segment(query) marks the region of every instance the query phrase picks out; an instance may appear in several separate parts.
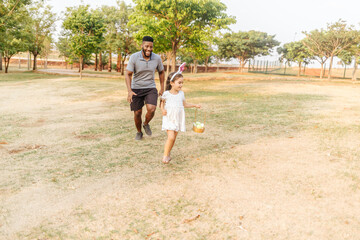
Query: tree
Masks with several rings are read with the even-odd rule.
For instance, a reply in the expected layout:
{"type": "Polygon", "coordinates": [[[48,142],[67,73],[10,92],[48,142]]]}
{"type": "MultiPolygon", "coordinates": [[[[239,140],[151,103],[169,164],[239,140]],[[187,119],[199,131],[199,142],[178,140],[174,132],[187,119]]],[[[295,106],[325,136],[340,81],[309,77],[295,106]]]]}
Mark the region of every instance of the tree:
{"type": "Polygon", "coordinates": [[[205,64],[206,70],[207,72],[207,65],[209,61],[210,57],[215,53],[212,50],[212,46],[215,33],[210,31],[204,32],[205,31],[201,31],[197,32],[194,32],[187,42],[184,45],[180,50],[181,58],[183,58],[186,62],[191,63],[193,63],[193,67],[194,67],[192,71],[193,73],[197,73],[197,66],[200,64],[205,64]]]}
{"type": "Polygon", "coordinates": [[[8,21],[11,20],[14,14],[15,13],[19,11],[23,11],[23,8],[27,5],[31,3],[31,0],[3,0],[1,1],[0,2],[0,34],[6,28],[8,27],[8,21]]]}
{"type": "Polygon", "coordinates": [[[331,55],[331,54],[328,50],[328,46],[327,34],[325,30],[321,29],[322,30],[314,30],[308,33],[309,32],[302,32],[307,36],[302,41],[302,42],[309,50],[313,55],[314,57],[321,65],[320,79],[322,79],[324,75],[324,65],[325,63],[331,55]]]}
{"type": "MultiPolygon", "coordinates": [[[[149,18],[147,24],[145,25],[139,26],[134,35],[135,38],[138,44],[139,45],[140,45],[144,36],[149,36],[153,37],[154,41],[154,52],[161,55],[164,54],[167,63],[165,64],[167,65],[166,70],[166,78],[169,74],[170,67],[170,63],[172,59],[172,52],[171,35],[167,34],[164,30],[166,27],[166,25],[164,21],[159,21],[155,18],[149,18]]],[[[136,26],[137,25],[133,24],[133,19],[128,25],[132,26],[136,26]]]]}
{"type": "Polygon", "coordinates": [[[29,33],[26,29],[26,24],[29,20],[28,12],[24,7],[16,9],[18,10],[8,12],[12,14],[6,19],[6,27],[2,28],[1,33],[0,44],[0,48],[1,54],[4,60],[5,68],[5,73],[8,73],[8,69],[11,57],[16,54],[27,49],[29,37],[29,33]]]}
{"type": "Polygon", "coordinates": [[[59,57],[64,57],[66,65],[66,69],[68,63],[72,63],[73,57],[73,56],[70,45],[70,37],[63,32],[62,31],[61,37],[59,37],[58,41],[56,44],[56,46],[60,54],[59,53],[59,57]]]}
{"type": "Polygon", "coordinates": [[[50,55],[52,47],[52,39],[49,37],[48,37],[44,39],[43,48],[40,55],[43,58],[45,58],[44,68],[47,69],[47,64],[48,56],[50,55]]]}
{"type": "Polygon", "coordinates": [[[102,14],[104,18],[105,28],[106,30],[104,34],[104,41],[103,43],[106,50],[108,51],[109,57],[108,72],[111,72],[112,68],[112,54],[115,50],[116,46],[115,47],[116,42],[117,28],[116,30],[117,20],[117,11],[116,7],[112,6],[102,6],[101,11],[102,14]]]}
{"type": "Polygon", "coordinates": [[[30,20],[27,17],[28,15],[25,7],[32,2],[29,0],[4,0],[0,2],[0,60],[0,71],[2,71],[2,59],[4,59],[5,68],[6,74],[8,71],[8,67],[11,57],[15,54],[20,51],[25,50],[24,47],[26,46],[27,32],[20,32],[25,29],[25,24],[26,20],[30,20]]]}
{"type": "Polygon", "coordinates": [[[49,5],[45,6],[42,2],[38,2],[30,7],[30,14],[31,20],[28,24],[29,30],[31,34],[30,44],[29,47],[29,51],[34,55],[33,64],[33,70],[37,70],[37,56],[42,53],[46,39],[51,41],[51,34],[55,29],[54,24],[56,20],[56,13],[51,12],[51,8],[49,5]]]}
{"type": "Polygon", "coordinates": [[[330,60],[328,79],[331,79],[331,73],[333,61],[334,56],[336,56],[342,51],[352,45],[357,38],[356,33],[357,32],[353,30],[351,26],[347,26],[346,22],[340,19],[338,22],[332,24],[328,24],[328,26],[326,32],[326,39],[327,45],[326,43],[327,52],[329,52],[330,60]]]}
{"type": "Polygon", "coordinates": [[[72,51],[74,55],[79,57],[80,61],[80,78],[82,78],[82,67],[84,58],[89,58],[93,52],[94,53],[96,49],[98,44],[103,41],[103,35],[105,30],[104,25],[104,21],[98,12],[89,12],[89,5],[80,5],[80,6],[71,8],[67,8],[67,12],[65,14],[65,19],[63,23],[63,28],[69,32],[70,40],[70,46],[72,51]]]}
{"type": "Polygon", "coordinates": [[[355,31],[357,40],[355,39],[353,44],[339,53],[338,56],[340,58],[344,64],[351,64],[352,60],[354,60],[354,66],[352,74],[352,80],[355,81],[356,81],[356,74],[358,66],[360,59],[360,33],[359,31],[355,31]]]}
{"type": "Polygon", "coordinates": [[[308,64],[312,58],[312,54],[311,53],[308,49],[301,41],[296,41],[298,42],[291,42],[286,44],[285,43],[283,47],[279,47],[277,50],[279,54],[281,54],[280,60],[286,59],[288,63],[289,62],[294,62],[298,63],[298,67],[299,67],[297,76],[300,76],[301,72],[301,67],[302,63],[308,64]]]}
{"type": "Polygon", "coordinates": [[[230,24],[235,23],[235,17],[230,17],[225,13],[226,9],[226,6],[218,0],[205,0],[201,1],[195,0],[184,0],[180,1],[176,0],[134,0],[135,5],[135,11],[132,15],[132,23],[147,28],[153,29],[163,36],[168,36],[165,38],[170,40],[167,44],[171,46],[172,60],[172,71],[175,71],[176,58],[177,50],[189,40],[194,32],[219,30],[225,28],[230,24]],[[151,25],[149,24],[156,22],[156,25],[151,25]]]}
{"type": "Polygon", "coordinates": [[[279,45],[280,43],[274,39],[276,35],[268,35],[267,33],[251,30],[253,31],[244,32],[240,31],[236,33],[227,33],[220,39],[218,43],[219,53],[223,59],[229,60],[234,58],[239,60],[240,64],[238,70],[242,72],[245,65],[248,60],[252,59],[257,56],[264,56],[269,55],[274,47],[279,45]]]}
{"type": "Polygon", "coordinates": [[[124,68],[126,58],[131,54],[137,51],[138,47],[136,40],[134,36],[138,32],[139,28],[138,26],[129,23],[130,21],[130,16],[134,10],[129,3],[129,6],[123,1],[117,1],[118,6],[117,17],[117,27],[115,47],[117,52],[118,57],[117,66],[117,71],[124,75],[125,66],[124,68]]]}

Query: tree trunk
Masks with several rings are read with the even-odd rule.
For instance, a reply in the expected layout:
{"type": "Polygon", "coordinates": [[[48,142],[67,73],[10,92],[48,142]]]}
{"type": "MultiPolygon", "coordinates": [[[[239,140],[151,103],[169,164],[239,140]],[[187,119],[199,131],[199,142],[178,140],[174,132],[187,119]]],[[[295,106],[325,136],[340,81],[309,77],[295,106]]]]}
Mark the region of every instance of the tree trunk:
{"type": "Polygon", "coordinates": [[[82,64],[83,60],[83,56],[81,56],[80,59],[80,68],[79,66],[80,72],[80,79],[82,79],[82,68],[83,62],[82,64]]]}
{"type": "Polygon", "coordinates": [[[209,57],[206,57],[205,62],[205,73],[209,72],[208,71],[208,65],[209,57]]]}
{"type": "Polygon", "coordinates": [[[121,60],[121,75],[124,76],[125,72],[125,59],[121,60]]]}
{"type": "Polygon", "coordinates": [[[331,55],[330,62],[329,70],[328,74],[328,78],[330,81],[331,77],[331,73],[333,61],[333,55],[331,55]]]}
{"type": "Polygon", "coordinates": [[[28,52],[28,56],[27,60],[28,70],[29,71],[31,67],[30,64],[30,52],[28,52]]]}
{"type": "Polygon", "coordinates": [[[46,55],[45,60],[45,69],[47,69],[47,67],[48,57],[46,55]]]}
{"type": "Polygon", "coordinates": [[[109,59],[108,72],[111,72],[112,68],[112,53],[110,49],[109,52],[109,59]]]}
{"type": "Polygon", "coordinates": [[[321,68],[320,75],[320,79],[324,78],[323,77],[323,76],[324,62],[321,62],[321,68]]]}
{"type": "Polygon", "coordinates": [[[355,58],[354,65],[352,76],[352,80],[355,81],[357,80],[356,75],[358,65],[358,61],[356,56],[355,58]]]}
{"type": "Polygon", "coordinates": [[[301,74],[301,62],[299,62],[299,67],[297,76],[299,77],[301,74]]]}
{"type": "MultiPolygon", "coordinates": [[[[122,73],[123,71],[123,65],[121,60],[121,56],[120,59],[120,61],[119,66],[120,64],[119,68],[119,72],[122,73]]],[[[124,68],[124,70],[125,70],[125,69],[124,68]]]]}
{"type": "Polygon", "coordinates": [[[237,58],[239,59],[239,67],[238,71],[241,72],[242,72],[242,61],[241,57],[237,58]]]}
{"type": "Polygon", "coordinates": [[[176,49],[177,51],[176,47],[177,47],[175,42],[173,42],[172,45],[172,62],[171,71],[174,72],[176,71],[176,49]]]}
{"type": "Polygon", "coordinates": [[[194,72],[196,75],[198,71],[197,70],[198,64],[198,60],[194,60],[194,72]]]}
{"type": "Polygon", "coordinates": [[[244,59],[241,64],[241,73],[243,73],[246,63],[246,62],[244,59]]]}
{"type": "Polygon", "coordinates": [[[2,53],[0,51],[0,71],[4,70],[2,68],[3,63],[2,65],[2,53]]]}
{"type": "Polygon", "coordinates": [[[10,60],[10,57],[4,57],[5,67],[5,73],[8,73],[8,69],[10,60]]]}
{"type": "Polygon", "coordinates": [[[98,55],[96,52],[95,64],[94,71],[97,71],[98,69],[98,55]]]}
{"type": "Polygon", "coordinates": [[[118,72],[122,71],[121,70],[121,56],[120,49],[118,49],[117,65],[116,70],[118,72]]]}
{"type": "Polygon", "coordinates": [[[172,53],[171,52],[167,52],[167,65],[166,74],[166,78],[164,79],[167,79],[168,74],[169,76],[170,65],[172,53]]]}
{"type": "Polygon", "coordinates": [[[124,75],[125,73],[125,62],[127,54],[126,56],[126,53],[123,59],[121,59],[121,75],[124,75]]]}
{"type": "Polygon", "coordinates": [[[102,65],[102,53],[100,50],[99,57],[99,71],[102,71],[103,66],[102,65]]]}
{"type": "Polygon", "coordinates": [[[33,62],[33,71],[37,70],[37,56],[38,54],[37,53],[33,53],[34,57],[33,62]]]}

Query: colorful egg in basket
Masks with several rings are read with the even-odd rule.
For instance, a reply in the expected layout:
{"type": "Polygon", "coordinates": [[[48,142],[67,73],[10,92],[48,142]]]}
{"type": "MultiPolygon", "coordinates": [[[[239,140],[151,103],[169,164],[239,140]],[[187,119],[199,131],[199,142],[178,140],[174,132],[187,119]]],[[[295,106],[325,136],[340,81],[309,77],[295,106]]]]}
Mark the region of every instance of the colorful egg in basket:
{"type": "Polygon", "coordinates": [[[198,122],[194,122],[193,125],[193,131],[198,133],[202,133],[206,130],[205,129],[204,123],[201,123],[197,121],[198,122]]]}
{"type": "Polygon", "coordinates": [[[204,112],[204,123],[202,123],[196,120],[197,110],[196,108],[195,110],[195,122],[193,124],[193,131],[197,133],[203,133],[205,130],[205,124],[206,116],[204,112]]]}

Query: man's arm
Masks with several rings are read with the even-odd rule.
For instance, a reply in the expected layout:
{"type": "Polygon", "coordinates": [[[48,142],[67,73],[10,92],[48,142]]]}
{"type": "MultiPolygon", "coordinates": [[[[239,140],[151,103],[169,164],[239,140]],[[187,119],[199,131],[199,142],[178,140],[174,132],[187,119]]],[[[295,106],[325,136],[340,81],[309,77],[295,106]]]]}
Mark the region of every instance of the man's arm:
{"type": "Polygon", "coordinates": [[[127,70],[125,75],[125,79],[128,92],[127,100],[130,104],[132,101],[132,96],[134,95],[138,95],[134,93],[131,88],[131,81],[133,73],[133,72],[127,70]]]}
{"type": "Polygon", "coordinates": [[[159,95],[161,96],[163,94],[164,90],[165,74],[165,71],[164,70],[160,72],[159,73],[160,84],[160,88],[159,95]]]}

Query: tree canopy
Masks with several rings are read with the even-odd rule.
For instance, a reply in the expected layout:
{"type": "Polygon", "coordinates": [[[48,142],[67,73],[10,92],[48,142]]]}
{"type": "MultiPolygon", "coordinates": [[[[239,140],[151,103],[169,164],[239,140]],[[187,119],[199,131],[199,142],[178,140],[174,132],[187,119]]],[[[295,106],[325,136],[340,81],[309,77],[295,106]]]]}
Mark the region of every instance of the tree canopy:
{"type": "Polygon", "coordinates": [[[80,6],[71,8],[67,8],[67,12],[65,14],[65,19],[63,23],[63,26],[65,30],[69,31],[69,36],[70,46],[74,55],[78,56],[80,60],[80,77],[82,77],[82,61],[85,57],[89,57],[93,53],[94,53],[99,43],[99,42],[103,41],[103,35],[105,31],[104,24],[104,20],[98,12],[91,12],[88,5],[80,5],[80,6]]]}
{"type": "Polygon", "coordinates": [[[241,72],[248,60],[258,56],[264,56],[268,55],[272,52],[273,48],[281,44],[275,39],[275,35],[268,35],[267,33],[258,31],[252,31],[244,32],[240,31],[233,33],[227,33],[219,40],[218,44],[219,54],[222,58],[227,60],[234,59],[238,59],[240,63],[239,70],[241,72]]]}
{"type": "Polygon", "coordinates": [[[201,1],[195,0],[185,0],[181,1],[173,0],[134,0],[135,5],[135,11],[132,17],[132,23],[143,27],[145,33],[149,28],[149,32],[158,32],[158,36],[164,36],[163,40],[168,39],[168,42],[163,44],[171,46],[172,58],[172,71],[175,71],[175,67],[177,50],[186,43],[189,39],[193,38],[200,32],[205,32],[227,28],[227,26],[235,22],[235,18],[228,16],[225,12],[227,6],[218,0],[205,0],[201,1]]]}
{"type": "Polygon", "coordinates": [[[281,55],[280,60],[285,60],[288,62],[294,62],[298,63],[299,67],[298,72],[298,76],[300,76],[302,63],[308,64],[313,57],[313,56],[306,46],[300,41],[295,41],[297,42],[291,42],[286,44],[285,43],[283,47],[279,47],[277,50],[280,55],[281,55]]]}

